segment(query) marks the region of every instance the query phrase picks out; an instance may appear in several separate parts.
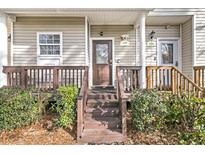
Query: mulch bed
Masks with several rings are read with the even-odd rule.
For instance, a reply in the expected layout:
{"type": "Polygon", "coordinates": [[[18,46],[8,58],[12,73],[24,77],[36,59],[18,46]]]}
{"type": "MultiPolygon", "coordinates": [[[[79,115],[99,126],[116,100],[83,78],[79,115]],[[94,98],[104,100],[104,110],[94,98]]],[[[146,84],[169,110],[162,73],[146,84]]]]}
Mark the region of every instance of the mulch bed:
{"type": "Polygon", "coordinates": [[[6,144],[6,145],[10,144],[21,145],[21,144],[25,145],[42,145],[49,144],[47,145],[59,144],[57,145],[66,144],[76,144],[76,133],[77,132],[73,131],[77,129],[70,130],[61,128],[53,128],[52,123],[53,116],[49,115],[45,116],[40,120],[34,124],[32,124],[32,125],[20,128],[10,131],[6,131],[0,132],[0,144],[6,144]]]}
{"type": "MultiPolygon", "coordinates": [[[[9,144],[22,145],[20,144],[27,145],[55,145],[55,144],[59,145],[66,144],[66,145],[77,144],[76,137],[76,128],[73,128],[72,130],[60,128],[53,128],[52,122],[53,116],[51,115],[46,115],[39,121],[32,125],[20,128],[10,131],[6,131],[0,132],[0,144],[8,145],[9,144]]],[[[138,132],[132,128],[132,126],[130,122],[130,120],[128,120],[128,131],[127,136],[128,136],[126,141],[122,143],[112,143],[115,145],[124,144],[128,145],[133,144],[161,144],[169,145],[172,144],[179,144],[179,141],[177,137],[177,134],[170,130],[171,131],[162,132],[158,131],[152,132],[138,132]]]]}

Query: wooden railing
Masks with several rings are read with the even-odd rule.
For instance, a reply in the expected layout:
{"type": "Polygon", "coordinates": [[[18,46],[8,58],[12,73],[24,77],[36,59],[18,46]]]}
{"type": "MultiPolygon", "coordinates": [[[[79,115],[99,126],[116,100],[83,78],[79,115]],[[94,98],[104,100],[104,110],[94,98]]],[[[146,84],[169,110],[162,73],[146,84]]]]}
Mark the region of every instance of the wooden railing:
{"type": "Polygon", "coordinates": [[[163,91],[172,91],[172,93],[179,95],[185,94],[188,96],[192,96],[201,97],[203,92],[203,89],[201,88],[191,80],[175,67],[169,66],[166,67],[162,66],[147,66],[147,88],[150,89],[157,89],[163,91]]]}
{"type": "Polygon", "coordinates": [[[79,96],[78,95],[77,106],[77,139],[80,139],[82,136],[84,128],[84,116],[86,108],[86,106],[88,95],[88,67],[85,68],[85,69],[82,85],[79,96]]]}
{"type": "Polygon", "coordinates": [[[124,92],[123,80],[122,77],[120,67],[117,67],[116,71],[117,83],[117,97],[119,102],[120,108],[121,117],[122,121],[122,133],[125,138],[127,134],[127,123],[126,119],[127,109],[127,104],[124,92]]]}
{"type": "Polygon", "coordinates": [[[124,87],[124,91],[126,92],[130,92],[138,88],[139,88],[139,78],[141,67],[135,66],[118,66],[119,71],[121,76],[124,87]]]}
{"type": "Polygon", "coordinates": [[[80,88],[82,84],[85,67],[83,66],[4,66],[3,68],[3,72],[6,73],[7,77],[7,86],[12,87],[18,87],[16,86],[23,88],[31,87],[36,88],[42,90],[55,90],[57,87],[65,85],[74,85],[80,88]]]}
{"type": "Polygon", "coordinates": [[[194,82],[199,86],[204,89],[205,89],[205,66],[195,66],[194,69],[194,82]]]}

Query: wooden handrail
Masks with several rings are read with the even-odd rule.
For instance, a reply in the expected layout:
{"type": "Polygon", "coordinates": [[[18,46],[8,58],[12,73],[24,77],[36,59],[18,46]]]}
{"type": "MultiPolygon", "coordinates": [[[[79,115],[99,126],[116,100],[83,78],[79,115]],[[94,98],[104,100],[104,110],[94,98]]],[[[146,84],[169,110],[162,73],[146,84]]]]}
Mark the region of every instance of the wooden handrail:
{"type": "Polygon", "coordinates": [[[147,88],[150,89],[155,89],[162,90],[173,91],[171,92],[180,96],[184,94],[191,96],[201,97],[203,93],[203,89],[201,88],[185,75],[175,67],[171,66],[147,66],[147,88]]]}
{"type": "Polygon", "coordinates": [[[79,88],[81,87],[82,83],[83,74],[85,69],[85,66],[4,66],[3,68],[3,72],[6,73],[7,77],[7,86],[11,87],[15,87],[17,86],[23,88],[31,87],[46,91],[49,90],[54,90],[60,86],[67,85],[71,85],[71,84],[76,86],[79,88]]]}
{"type": "Polygon", "coordinates": [[[127,123],[126,118],[127,110],[126,97],[125,99],[124,89],[123,82],[120,71],[120,67],[117,67],[116,71],[117,81],[117,97],[119,102],[120,108],[121,117],[122,121],[122,133],[125,138],[127,134],[127,123]]]}
{"type": "Polygon", "coordinates": [[[204,89],[205,89],[205,66],[196,66],[192,69],[194,69],[194,82],[199,86],[204,89]]]}
{"type": "Polygon", "coordinates": [[[78,97],[77,104],[77,139],[80,139],[82,137],[84,128],[84,114],[86,109],[86,105],[88,96],[88,67],[85,67],[85,70],[82,84],[80,92],[78,97]]]}

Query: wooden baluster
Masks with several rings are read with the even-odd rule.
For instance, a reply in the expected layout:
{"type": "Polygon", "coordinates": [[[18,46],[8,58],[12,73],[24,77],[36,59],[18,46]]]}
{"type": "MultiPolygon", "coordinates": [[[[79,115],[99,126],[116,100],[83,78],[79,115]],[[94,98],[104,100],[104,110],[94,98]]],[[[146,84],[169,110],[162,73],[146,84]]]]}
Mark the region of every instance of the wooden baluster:
{"type": "Polygon", "coordinates": [[[62,87],[64,85],[63,78],[63,69],[59,69],[59,72],[61,77],[60,81],[61,79],[60,84],[62,87]]]}
{"type": "Polygon", "coordinates": [[[12,81],[11,85],[14,86],[15,86],[14,81],[14,72],[12,72],[11,75],[12,81]]]}
{"type": "Polygon", "coordinates": [[[139,72],[140,71],[136,70],[136,89],[139,88],[139,72]]]}
{"type": "Polygon", "coordinates": [[[71,70],[70,69],[68,70],[69,74],[69,84],[71,84],[71,73],[70,72],[71,70]]]}
{"type": "Polygon", "coordinates": [[[10,87],[11,87],[11,73],[9,71],[7,74],[7,86],[10,87]]]}
{"type": "Polygon", "coordinates": [[[82,74],[83,70],[81,68],[80,70],[80,86],[82,86],[82,76],[83,72],[82,74]]]}
{"type": "Polygon", "coordinates": [[[133,71],[135,72],[134,77],[134,81],[135,87],[133,88],[137,89],[138,87],[138,71],[137,70],[133,71]]]}
{"type": "Polygon", "coordinates": [[[170,70],[167,70],[167,74],[166,72],[167,76],[167,90],[170,90],[170,70]]]}
{"type": "Polygon", "coordinates": [[[65,86],[67,86],[67,69],[65,69],[65,86]]]}
{"type": "Polygon", "coordinates": [[[53,70],[53,86],[54,90],[58,88],[58,71],[56,67],[54,67],[53,70]]]}
{"type": "Polygon", "coordinates": [[[51,68],[49,68],[49,90],[51,90],[51,79],[52,81],[51,76],[51,68]]]}
{"type": "Polygon", "coordinates": [[[154,89],[154,75],[155,77],[154,69],[152,69],[151,72],[152,75],[150,76],[152,77],[151,82],[151,88],[154,89]]]}
{"type": "Polygon", "coordinates": [[[17,87],[18,85],[18,72],[15,72],[16,85],[17,87]]]}
{"type": "Polygon", "coordinates": [[[131,82],[131,90],[132,92],[135,88],[133,87],[135,87],[134,84],[135,80],[134,82],[134,69],[132,69],[130,70],[131,76],[130,78],[131,82]]]}
{"type": "Polygon", "coordinates": [[[47,67],[45,70],[45,89],[48,90],[49,89],[48,86],[47,74],[48,76],[47,71],[47,67]]]}
{"type": "Polygon", "coordinates": [[[180,94],[182,94],[182,75],[180,75],[180,84],[179,82],[180,86],[179,89],[180,87],[180,94]]]}
{"type": "Polygon", "coordinates": [[[147,76],[147,88],[150,89],[151,89],[150,80],[151,77],[150,72],[150,67],[147,67],[146,71],[148,72],[146,72],[147,76]]]}
{"type": "Polygon", "coordinates": [[[29,82],[29,86],[32,86],[32,69],[29,69],[29,75],[30,81],[29,82]]]}
{"type": "Polygon", "coordinates": [[[43,68],[39,70],[41,70],[41,87],[43,91],[44,88],[44,69],[43,68]]]}
{"type": "Polygon", "coordinates": [[[158,74],[159,72],[157,68],[155,70],[155,76],[156,74],[155,81],[155,85],[156,83],[155,88],[158,89],[158,86],[159,82],[158,84],[159,79],[158,76],[159,78],[158,74]]]}
{"type": "Polygon", "coordinates": [[[175,91],[175,71],[176,70],[172,69],[172,92],[174,95],[175,91]]]}
{"type": "Polygon", "coordinates": [[[20,78],[20,85],[22,89],[25,89],[26,87],[26,75],[25,68],[23,67],[21,67],[20,78]]]}
{"type": "Polygon", "coordinates": [[[40,73],[39,73],[39,69],[35,69],[35,75],[37,71],[37,86],[35,85],[35,87],[37,87],[39,89],[40,88],[40,80],[39,80],[40,79],[40,73]],[[38,87],[37,86],[38,86],[38,87]]]}
{"type": "Polygon", "coordinates": [[[75,80],[74,82],[75,76],[75,70],[73,68],[73,86],[75,82],[75,80]]]}
{"type": "Polygon", "coordinates": [[[79,70],[77,68],[76,72],[78,73],[76,73],[77,85],[78,89],[80,87],[78,81],[79,83],[79,81],[78,77],[79,79],[78,72],[79,70]]]}
{"type": "Polygon", "coordinates": [[[163,71],[164,70],[160,69],[160,89],[162,92],[163,88],[163,71]]]}
{"type": "Polygon", "coordinates": [[[190,85],[188,81],[187,85],[188,83],[188,97],[190,97],[190,85]]]}
{"type": "Polygon", "coordinates": [[[126,83],[127,91],[129,91],[128,80],[128,69],[126,69],[126,83]]]}
{"type": "Polygon", "coordinates": [[[177,75],[176,79],[177,78],[176,82],[177,80],[177,94],[179,97],[179,91],[180,93],[179,88],[180,85],[179,84],[180,75],[177,71],[176,77],[177,75]]]}

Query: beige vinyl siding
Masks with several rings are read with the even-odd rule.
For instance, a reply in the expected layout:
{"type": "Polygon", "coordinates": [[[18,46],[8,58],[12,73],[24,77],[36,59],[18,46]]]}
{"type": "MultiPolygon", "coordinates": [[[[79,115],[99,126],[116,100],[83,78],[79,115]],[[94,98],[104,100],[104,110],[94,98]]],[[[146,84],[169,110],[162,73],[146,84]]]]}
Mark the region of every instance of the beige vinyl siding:
{"type": "Polygon", "coordinates": [[[196,60],[195,64],[198,65],[205,65],[205,10],[199,12],[198,13],[197,11],[195,20],[196,24],[195,26],[196,31],[195,31],[196,47],[196,54],[195,56],[196,60]]]}
{"type": "Polygon", "coordinates": [[[192,52],[192,19],[189,20],[183,24],[182,25],[182,69],[183,73],[192,79],[192,69],[193,71],[192,67],[193,63],[192,52]]]}
{"type": "MultiPolygon", "coordinates": [[[[134,26],[128,25],[92,25],[91,28],[91,37],[110,37],[114,37],[115,40],[114,45],[115,43],[114,50],[114,56],[115,60],[118,59],[120,59],[120,61],[119,65],[136,65],[136,44],[135,40],[136,35],[135,33],[134,26]],[[130,45],[128,46],[120,46],[121,37],[120,36],[124,34],[128,34],[129,36],[128,40],[130,41],[130,45]],[[98,35],[100,34],[98,33],[103,32],[103,36],[98,35]]],[[[139,62],[137,62],[137,65],[139,65],[139,62]]],[[[137,58],[138,60],[140,59],[138,58],[137,58]]]]}
{"type": "Polygon", "coordinates": [[[179,25],[173,26],[171,26],[166,29],[165,26],[151,26],[147,25],[146,28],[146,65],[157,65],[157,38],[170,37],[179,37],[180,35],[180,27],[179,25]],[[152,41],[150,40],[149,35],[150,34],[152,30],[156,32],[155,35],[154,39],[152,41]]]}
{"type": "Polygon", "coordinates": [[[62,32],[63,40],[63,65],[85,65],[85,22],[84,18],[78,17],[17,17],[17,19],[14,23],[14,47],[13,51],[14,65],[37,65],[37,32],[62,32]]]}

